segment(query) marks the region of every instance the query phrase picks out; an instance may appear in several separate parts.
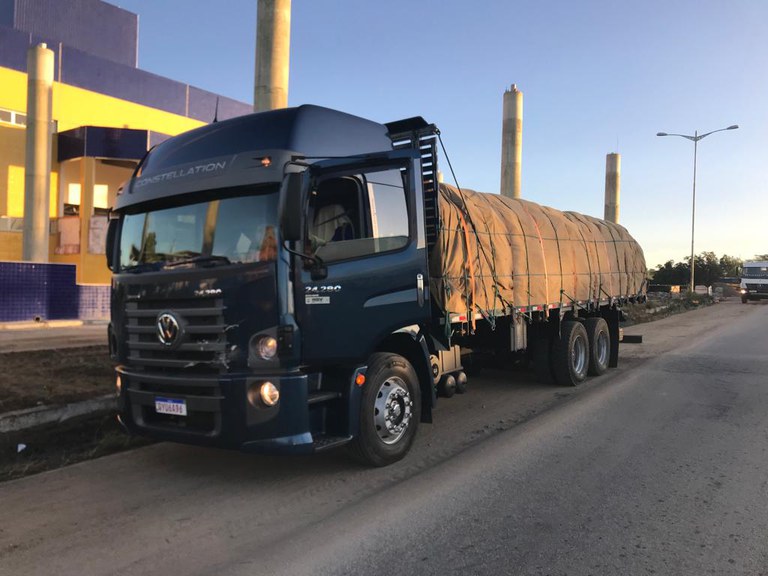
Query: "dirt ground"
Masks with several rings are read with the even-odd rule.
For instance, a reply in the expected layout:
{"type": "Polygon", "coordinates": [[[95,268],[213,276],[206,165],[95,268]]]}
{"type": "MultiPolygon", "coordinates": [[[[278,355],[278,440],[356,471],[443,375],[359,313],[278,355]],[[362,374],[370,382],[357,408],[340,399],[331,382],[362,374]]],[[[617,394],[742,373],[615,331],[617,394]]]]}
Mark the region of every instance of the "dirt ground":
{"type": "Polygon", "coordinates": [[[106,346],[90,346],[92,347],[25,352],[13,352],[0,354],[0,413],[42,405],[64,404],[107,394],[114,392],[114,369],[106,346]]]}
{"type": "Polygon", "coordinates": [[[79,418],[60,424],[0,435],[0,482],[54,469],[117,452],[149,444],[150,440],[126,434],[119,426],[113,414],[101,414],[97,416],[79,418]]]}
{"type": "MultiPolygon", "coordinates": [[[[0,353],[0,413],[38,406],[60,405],[114,393],[114,370],[105,345],[26,352],[0,353]]],[[[113,414],[101,414],[97,416],[76,419],[63,423],[12,433],[0,434],[0,482],[64,466],[148,443],[148,441],[126,435],[119,427],[113,414]]]]}

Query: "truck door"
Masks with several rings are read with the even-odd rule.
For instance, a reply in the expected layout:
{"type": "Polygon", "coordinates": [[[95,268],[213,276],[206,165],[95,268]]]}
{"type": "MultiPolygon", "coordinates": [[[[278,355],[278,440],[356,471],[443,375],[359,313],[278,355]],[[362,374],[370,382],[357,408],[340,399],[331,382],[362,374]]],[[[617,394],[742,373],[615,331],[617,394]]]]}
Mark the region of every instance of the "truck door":
{"type": "Polygon", "coordinates": [[[312,168],[311,173],[304,252],[318,257],[323,263],[323,271],[304,266],[296,276],[296,313],[302,336],[303,356],[307,362],[341,361],[363,361],[380,340],[398,329],[428,322],[430,311],[421,181],[419,164],[413,153],[398,151],[355,162],[328,161],[312,168]]]}

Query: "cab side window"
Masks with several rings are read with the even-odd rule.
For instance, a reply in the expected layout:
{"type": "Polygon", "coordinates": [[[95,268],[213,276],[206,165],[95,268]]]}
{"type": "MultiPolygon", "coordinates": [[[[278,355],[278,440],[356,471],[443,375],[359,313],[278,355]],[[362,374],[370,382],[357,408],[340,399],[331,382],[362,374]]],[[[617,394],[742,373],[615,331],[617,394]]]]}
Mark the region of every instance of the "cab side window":
{"type": "Polygon", "coordinates": [[[403,248],[408,244],[409,226],[403,174],[398,168],[359,174],[330,177],[319,182],[311,195],[308,234],[310,251],[328,262],[350,259],[403,248]]]}

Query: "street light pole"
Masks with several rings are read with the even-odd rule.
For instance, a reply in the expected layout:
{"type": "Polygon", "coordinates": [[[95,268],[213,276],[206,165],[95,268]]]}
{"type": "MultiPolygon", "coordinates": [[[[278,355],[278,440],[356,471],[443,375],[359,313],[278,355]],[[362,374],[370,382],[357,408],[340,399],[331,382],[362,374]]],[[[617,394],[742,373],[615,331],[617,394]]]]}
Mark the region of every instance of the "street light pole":
{"type": "Polygon", "coordinates": [[[710,135],[721,131],[738,129],[739,125],[733,125],[726,128],[716,130],[699,135],[697,130],[693,136],[689,135],[668,133],[662,132],[657,133],[657,136],[677,136],[685,138],[694,142],[693,186],[692,195],[691,251],[690,268],[690,292],[694,292],[695,288],[694,278],[695,260],[694,242],[695,234],[695,218],[696,196],[697,151],[698,141],[710,135]]]}
{"type": "Polygon", "coordinates": [[[693,179],[692,206],[691,240],[690,278],[690,291],[692,294],[695,290],[694,272],[695,268],[694,236],[695,238],[695,218],[696,196],[696,182],[697,160],[698,131],[695,131],[694,142],[694,156],[693,179]]]}

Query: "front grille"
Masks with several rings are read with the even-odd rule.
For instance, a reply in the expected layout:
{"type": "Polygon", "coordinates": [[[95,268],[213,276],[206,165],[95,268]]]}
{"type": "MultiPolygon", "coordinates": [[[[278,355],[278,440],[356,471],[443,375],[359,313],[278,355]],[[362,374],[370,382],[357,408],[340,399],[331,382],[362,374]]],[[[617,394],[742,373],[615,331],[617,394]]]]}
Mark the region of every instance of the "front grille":
{"type": "Polygon", "coordinates": [[[746,288],[749,290],[756,290],[759,292],[767,292],[768,294],[768,284],[764,283],[746,283],[746,288]]]}
{"type": "Polygon", "coordinates": [[[226,370],[226,325],[224,319],[225,306],[221,298],[198,298],[179,300],[148,300],[128,302],[125,309],[126,327],[128,336],[127,351],[127,360],[130,365],[150,369],[155,372],[177,371],[181,370],[193,372],[220,372],[226,370]],[[182,326],[181,340],[177,345],[167,346],[158,340],[157,317],[164,312],[172,312],[179,320],[182,326]]]}

